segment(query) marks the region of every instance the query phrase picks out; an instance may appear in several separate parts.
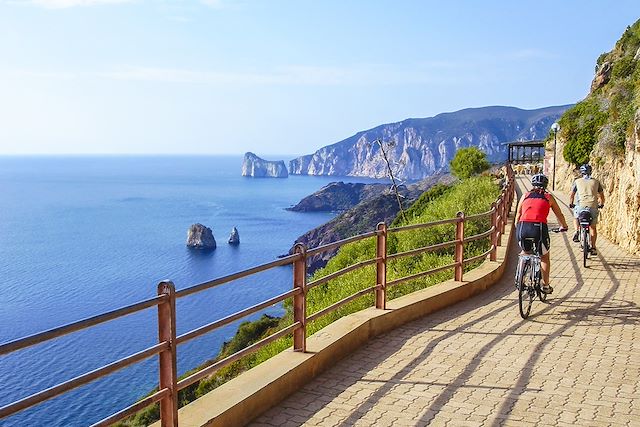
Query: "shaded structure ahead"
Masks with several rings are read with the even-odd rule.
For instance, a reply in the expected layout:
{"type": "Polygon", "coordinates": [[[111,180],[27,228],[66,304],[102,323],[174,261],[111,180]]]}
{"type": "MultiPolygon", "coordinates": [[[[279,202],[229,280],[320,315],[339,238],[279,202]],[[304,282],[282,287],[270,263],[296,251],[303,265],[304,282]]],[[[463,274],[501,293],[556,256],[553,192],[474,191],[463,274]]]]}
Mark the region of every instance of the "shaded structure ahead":
{"type": "Polygon", "coordinates": [[[544,140],[530,140],[528,141],[517,141],[505,143],[508,147],[508,162],[513,164],[528,163],[536,163],[541,162],[544,158],[544,140]]]}

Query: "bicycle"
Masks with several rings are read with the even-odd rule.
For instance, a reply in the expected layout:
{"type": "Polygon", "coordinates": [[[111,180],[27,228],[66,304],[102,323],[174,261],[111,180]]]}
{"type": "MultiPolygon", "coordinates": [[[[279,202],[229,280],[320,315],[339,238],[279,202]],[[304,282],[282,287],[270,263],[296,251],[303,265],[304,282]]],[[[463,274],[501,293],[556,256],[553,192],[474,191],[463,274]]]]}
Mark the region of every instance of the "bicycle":
{"type": "MultiPolygon", "coordinates": [[[[578,213],[578,221],[580,226],[579,237],[580,246],[582,250],[583,254],[583,265],[586,269],[587,265],[587,260],[590,256],[592,248],[591,241],[591,235],[590,230],[593,219],[591,212],[589,208],[582,208],[578,213]]],[[[602,208],[602,205],[599,205],[598,208],[602,208]]]]}
{"type": "MultiPolygon", "coordinates": [[[[533,252],[529,253],[519,254],[519,259],[515,279],[515,286],[518,291],[519,311],[522,318],[525,319],[529,316],[533,301],[537,296],[542,303],[547,300],[547,294],[542,291],[541,286],[542,274],[540,249],[542,245],[541,241],[536,242],[534,238],[524,238],[532,243],[533,252]]],[[[550,230],[555,233],[567,231],[563,228],[555,228],[550,230]]]]}
{"type": "Polygon", "coordinates": [[[586,269],[587,265],[587,259],[589,258],[591,250],[591,241],[590,228],[592,221],[592,214],[588,208],[584,208],[578,212],[578,219],[580,226],[580,245],[582,249],[583,253],[583,265],[586,269]]]}

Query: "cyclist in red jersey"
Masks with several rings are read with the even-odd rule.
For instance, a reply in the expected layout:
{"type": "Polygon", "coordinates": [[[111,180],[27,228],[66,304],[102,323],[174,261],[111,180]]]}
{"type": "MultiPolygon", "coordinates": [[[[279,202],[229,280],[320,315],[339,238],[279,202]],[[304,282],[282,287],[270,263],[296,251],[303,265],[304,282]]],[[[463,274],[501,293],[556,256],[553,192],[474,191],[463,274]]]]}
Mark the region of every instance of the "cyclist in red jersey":
{"type": "Polygon", "coordinates": [[[565,232],[568,226],[559,206],[552,194],[545,191],[548,184],[548,178],[542,174],[537,174],[532,177],[531,181],[533,188],[523,196],[518,205],[515,219],[517,224],[516,235],[519,245],[524,252],[529,253],[533,250],[530,240],[524,240],[527,238],[532,238],[537,242],[541,242],[541,261],[542,279],[544,283],[541,289],[543,292],[549,294],[553,292],[553,288],[549,285],[550,273],[550,258],[549,254],[550,244],[549,230],[547,224],[547,218],[550,210],[552,209],[565,232]]]}

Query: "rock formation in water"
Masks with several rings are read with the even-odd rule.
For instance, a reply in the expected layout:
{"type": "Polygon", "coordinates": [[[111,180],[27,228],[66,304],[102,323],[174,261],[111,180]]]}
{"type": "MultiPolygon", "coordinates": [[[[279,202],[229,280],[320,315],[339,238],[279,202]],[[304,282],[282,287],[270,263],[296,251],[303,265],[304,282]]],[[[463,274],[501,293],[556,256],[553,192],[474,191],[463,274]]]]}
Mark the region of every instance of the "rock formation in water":
{"type": "Polygon", "coordinates": [[[240,242],[239,234],[237,228],[235,227],[233,227],[229,238],[228,241],[229,244],[234,245],[238,245],[240,242]]]}
{"type": "Polygon", "coordinates": [[[318,191],[304,198],[297,204],[287,209],[288,210],[302,212],[318,212],[323,211],[328,212],[343,211],[351,208],[363,200],[382,193],[390,188],[390,184],[373,184],[332,182],[322,188],[318,191]]]}
{"type": "Polygon", "coordinates": [[[284,161],[267,161],[248,151],[244,156],[242,167],[242,176],[255,177],[263,177],[288,178],[288,171],[284,161]]]}
{"type": "Polygon", "coordinates": [[[533,110],[524,110],[512,107],[495,107],[472,108],[450,113],[445,113],[429,118],[409,119],[396,123],[382,125],[366,131],[359,132],[353,136],[337,143],[322,148],[312,154],[297,158],[289,162],[290,174],[311,175],[359,176],[380,178],[387,177],[387,168],[376,140],[382,138],[392,167],[397,170],[396,177],[402,179],[419,180],[438,172],[447,171],[451,160],[459,148],[476,146],[487,154],[489,160],[493,162],[507,160],[507,150],[504,143],[517,140],[543,139],[547,136],[551,125],[569,106],[550,107],[533,110]]]}
{"type": "Polygon", "coordinates": [[[216,242],[211,229],[201,224],[198,223],[191,225],[188,231],[187,242],[187,246],[191,248],[200,249],[211,250],[216,248],[216,242]]]}

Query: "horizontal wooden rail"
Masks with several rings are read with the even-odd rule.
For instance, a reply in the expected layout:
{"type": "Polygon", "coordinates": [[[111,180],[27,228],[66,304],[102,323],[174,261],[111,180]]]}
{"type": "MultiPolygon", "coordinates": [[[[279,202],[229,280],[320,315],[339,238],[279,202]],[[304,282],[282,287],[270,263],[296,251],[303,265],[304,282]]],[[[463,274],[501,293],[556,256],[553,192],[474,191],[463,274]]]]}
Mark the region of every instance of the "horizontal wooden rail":
{"type": "Polygon", "coordinates": [[[25,409],[69,391],[121,369],[157,354],[169,348],[169,343],[163,342],[154,346],[107,365],[74,378],[70,380],[29,396],[13,403],[0,408],[0,418],[1,418],[25,409]]]}
{"type": "Polygon", "coordinates": [[[368,238],[376,236],[378,234],[377,231],[372,231],[337,241],[335,242],[329,243],[307,251],[307,257],[312,256],[319,253],[334,249],[342,246],[346,244],[362,240],[368,238]]]}
{"type": "Polygon", "coordinates": [[[413,224],[402,226],[391,228],[388,229],[388,232],[397,232],[406,231],[423,228],[427,228],[436,226],[456,223],[461,220],[457,218],[450,218],[452,219],[447,219],[435,221],[427,223],[413,224]]]}
{"type": "Polygon", "coordinates": [[[300,289],[293,289],[270,299],[266,301],[252,306],[248,308],[225,317],[200,327],[177,337],[176,341],[178,345],[216,329],[261,310],[279,303],[300,293],[300,289]]]}
{"type": "Polygon", "coordinates": [[[344,268],[335,272],[311,282],[307,283],[307,290],[322,284],[326,283],[343,275],[352,271],[357,270],[366,266],[375,264],[378,260],[378,258],[373,258],[373,259],[362,261],[344,268]]]}
{"type": "Polygon", "coordinates": [[[454,268],[459,264],[455,263],[442,266],[423,272],[415,274],[394,280],[387,283],[387,287],[395,286],[401,283],[437,273],[449,269],[454,268]]]}
{"type": "Polygon", "coordinates": [[[491,253],[494,248],[492,245],[491,248],[488,250],[479,255],[466,259],[463,262],[465,265],[469,263],[471,263],[478,260],[486,258],[491,253]]]}
{"type": "Polygon", "coordinates": [[[229,356],[183,379],[178,382],[178,390],[181,390],[210,375],[216,371],[243,357],[256,351],[262,347],[282,337],[292,333],[296,329],[302,326],[298,321],[289,326],[229,356]]]}
{"type": "Polygon", "coordinates": [[[165,398],[171,394],[171,389],[165,388],[159,391],[112,415],[103,419],[96,423],[91,425],[91,427],[107,427],[129,416],[134,414],[148,406],[157,402],[165,398]]]}
{"type": "Polygon", "coordinates": [[[465,243],[478,240],[489,237],[495,230],[495,226],[492,226],[490,229],[482,233],[477,234],[469,237],[465,237],[464,242],[465,240],[465,243]]]}
{"type": "Polygon", "coordinates": [[[0,355],[6,354],[34,345],[84,329],[121,317],[161,304],[166,300],[166,296],[157,296],[147,300],[91,317],[39,333],[35,334],[0,345],[0,355]]]}
{"type": "Polygon", "coordinates": [[[176,292],[176,298],[180,298],[233,281],[251,275],[277,267],[291,264],[300,258],[300,254],[293,254],[268,263],[267,263],[225,276],[180,290],[176,292]]]}
{"type": "Polygon", "coordinates": [[[387,260],[393,260],[393,259],[416,255],[427,252],[431,252],[448,247],[454,246],[457,242],[455,239],[451,241],[445,242],[429,246],[422,247],[404,252],[388,255],[387,256],[387,260]]]}
{"type": "Polygon", "coordinates": [[[307,317],[308,321],[312,321],[327,314],[352,301],[360,297],[369,293],[373,293],[376,289],[376,285],[359,291],[331,305],[307,317]]]}
{"type": "Polygon", "coordinates": [[[493,208],[488,211],[482,213],[471,215],[465,217],[465,221],[470,221],[474,220],[479,219],[490,216],[495,210],[495,208],[493,208]]]}

